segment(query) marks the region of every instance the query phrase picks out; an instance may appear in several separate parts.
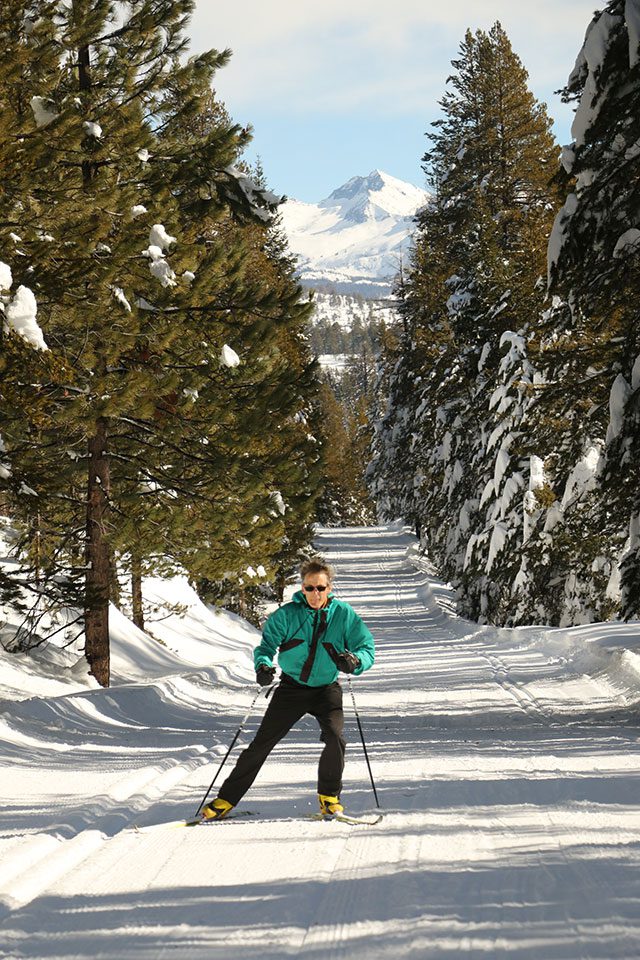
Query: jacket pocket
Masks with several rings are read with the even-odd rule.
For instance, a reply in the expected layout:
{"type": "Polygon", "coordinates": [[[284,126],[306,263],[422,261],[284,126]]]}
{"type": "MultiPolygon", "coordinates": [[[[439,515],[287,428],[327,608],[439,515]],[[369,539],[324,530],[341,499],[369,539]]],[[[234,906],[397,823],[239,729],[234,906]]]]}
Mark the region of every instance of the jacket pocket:
{"type": "Polygon", "coordinates": [[[280,645],[279,650],[281,652],[285,652],[294,648],[304,643],[305,642],[303,638],[294,638],[287,640],[280,645]]]}

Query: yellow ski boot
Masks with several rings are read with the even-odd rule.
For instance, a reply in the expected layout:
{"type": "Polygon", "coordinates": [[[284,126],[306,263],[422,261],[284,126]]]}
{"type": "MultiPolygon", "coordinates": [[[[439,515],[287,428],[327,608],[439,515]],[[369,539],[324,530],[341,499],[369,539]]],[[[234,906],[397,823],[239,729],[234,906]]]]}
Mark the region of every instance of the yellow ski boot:
{"type": "Polygon", "coordinates": [[[321,815],[328,817],[344,813],[344,808],[337,796],[334,796],[318,794],[321,815]]]}
{"type": "Polygon", "coordinates": [[[207,820],[220,819],[228,815],[229,812],[233,809],[233,805],[223,799],[218,797],[209,804],[203,807],[201,811],[202,818],[207,820]]]}

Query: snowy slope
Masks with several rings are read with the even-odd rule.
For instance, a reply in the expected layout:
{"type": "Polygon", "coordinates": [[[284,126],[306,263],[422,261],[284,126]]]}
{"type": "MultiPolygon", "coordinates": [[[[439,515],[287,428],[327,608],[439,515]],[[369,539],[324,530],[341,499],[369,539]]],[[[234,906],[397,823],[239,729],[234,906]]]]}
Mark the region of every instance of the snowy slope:
{"type": "Polygon", "coordinates": [[[329,285],[340,292],[359,292],[368,296],[386,296],[390,291],[390,286],[410,241],[415,213],[429,198],[424,190],[375,169],[368,177],[354,177],[316,205],[291,199],[281,209],[283,223],[291,249],[299,258],[301,278],[311,286],[329,285]]]}
{"type": "MultiPolygon", "coordinates": [[[[159,825],[162,821],[193,813],[255,692],[250,672],[227,679],[202,666],[155,680],[1,705],[0,764],[11,773],[0,780],[0,957],[57,960],[156,958],[183,960],[280,960],[293,956],[311,960],[486,957],[540,960],[640,956],[640,876],[636,858],[640,845],[638,624],[609,624],[566,630],[498,630],[462,621],[453,614],[453,596],[415,556],[415,540],[398,527],[321,531],[320,546],[338,565],[337,592],[359,609],[377,637],[378,657],[373,670],[353,683],[385,819],[371,828],[304,821],[301,815],[313,807],[319,730],[311,717],[302,721],[272,756],[240,809],[255,814],[186,831],[159,825]]],[[[348,754],[344,798],[355,812],[375,809],[346,682],[348,754]]],[[[183,623],[190,657],[201,628],[183,623]]],[[[244,738],[249,737],[265,707],[261,696],[244,738]]],[[[233,660],[235,625],[225,647],[233,660]]]]}
{"type": "MultiPolygon", "coordinates": [[[[144,599],[155,607],[156,613],[147,623],[148,632],[142,632],[115,607],[110,608],[111,669],[113,684],[150,681],[183,673],[188,669],[207,667],[212,680],[243,686],[253,675],[247,655],[256,643],[257,630],[233,613],[204,605],[184,576],[167,579],[150,578],[144,581],[144,599]]],[[[0,647],[0,703],[48,696],[55,697],[97,688],[97,683],[88,673],[88,666],[79,640],[62,649],[53,643],[45,643],[25,654],[8,652],[0,647]]],[[[0,638],[12,635],[19,620],[6,608],[0,607],[0,638]]]]}

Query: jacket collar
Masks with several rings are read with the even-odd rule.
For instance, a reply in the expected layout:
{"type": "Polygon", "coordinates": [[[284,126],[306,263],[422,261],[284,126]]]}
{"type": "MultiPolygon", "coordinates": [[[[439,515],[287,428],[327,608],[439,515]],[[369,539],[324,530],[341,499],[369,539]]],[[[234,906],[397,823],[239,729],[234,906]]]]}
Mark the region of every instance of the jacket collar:
{"type": "MultiPolygon", "coordinates": [[[[302,590],[298,590],[292,597],[292,602],[300,604],[306,608],[312,610],[314,609],[307,603],[305,595],[302,590]]],[[[328,594],[328,601],[326,605],[319,609],[323,610],[327,610],[330,606],[334,597],[333,591],[328,594]]]]}

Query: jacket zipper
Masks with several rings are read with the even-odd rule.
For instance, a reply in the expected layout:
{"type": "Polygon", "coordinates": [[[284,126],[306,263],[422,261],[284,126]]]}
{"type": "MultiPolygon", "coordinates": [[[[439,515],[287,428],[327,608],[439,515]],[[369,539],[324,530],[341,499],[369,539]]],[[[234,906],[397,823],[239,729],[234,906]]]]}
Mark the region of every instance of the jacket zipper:
{"type": "Polygon", "coordinates": [[[325,610],[315,612],[311,644],[309,654],[302,668],[300,675],[300,679],[303,683],[308,681],[316,656],[319,638],[326,629],[327,614],[325,610]]]}

